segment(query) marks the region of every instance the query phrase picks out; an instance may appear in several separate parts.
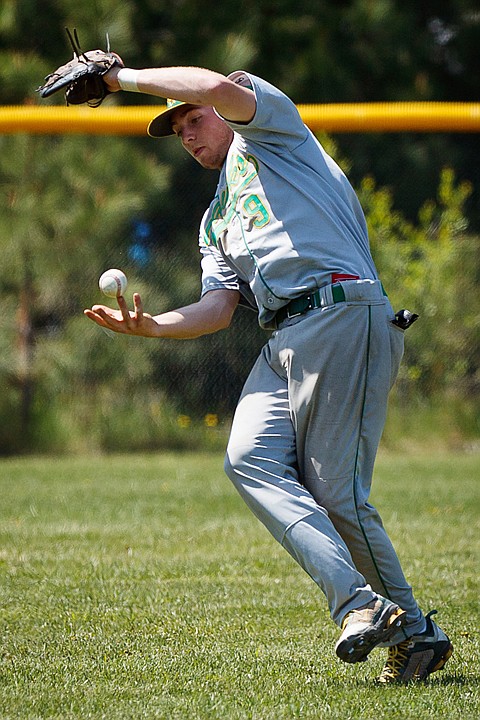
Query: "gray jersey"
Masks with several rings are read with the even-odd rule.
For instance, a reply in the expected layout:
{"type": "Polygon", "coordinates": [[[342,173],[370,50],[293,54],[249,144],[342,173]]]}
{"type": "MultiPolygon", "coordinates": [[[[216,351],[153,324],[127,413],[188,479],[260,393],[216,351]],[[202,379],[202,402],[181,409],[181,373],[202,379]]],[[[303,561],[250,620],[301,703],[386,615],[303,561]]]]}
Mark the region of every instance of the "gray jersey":
{"type": "Polygon", "coordinates": [[[337,274],[376,279],[377,275],[370,251],[364,215],[354,191],[345,175],[304,124],[294,104],[287,96],[264,80],[241,71],[229,76],[236,82],[250,86],[254,90],[257,104],[255,116],[249,124],[229,123],[235,134],[221,172],[215,196],[203,218],[199,238],[202,257],[202,294],[220,288],[239,289],[245,300],[258,309],[260,324],[269,328],[276,311],[290,300],[331,282],[337,274]]]}

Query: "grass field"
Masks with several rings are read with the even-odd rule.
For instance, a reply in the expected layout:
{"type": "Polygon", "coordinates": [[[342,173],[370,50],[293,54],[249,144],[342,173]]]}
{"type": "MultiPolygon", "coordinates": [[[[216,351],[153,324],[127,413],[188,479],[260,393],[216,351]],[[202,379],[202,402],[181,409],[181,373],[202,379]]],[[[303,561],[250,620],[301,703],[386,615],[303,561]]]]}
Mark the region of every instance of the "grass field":
{"type": "Polygon", "coordinates": [[[250,514],[223,474],[221,455],[173,454],[62,459],[31,458],[0,460],[0,633],[0,719],[32,720],[36,718],[176,719],[269,720],[308,719],[349,720],[446,718],[468,720],[480,717],[480,647],[478,589],[480,537],[479,455],[380,455],[376,470],[373,499],[379,507],[423,609],[438,608],[438,620],[450,635],[456,649],[453,659],[425,685],[380,688],[372,682],[381,667],[385,651],[375,651],[367,663],[354,666],[342,664],[333,652],[337,629],[329,619],[322,594],[250,514]]]}

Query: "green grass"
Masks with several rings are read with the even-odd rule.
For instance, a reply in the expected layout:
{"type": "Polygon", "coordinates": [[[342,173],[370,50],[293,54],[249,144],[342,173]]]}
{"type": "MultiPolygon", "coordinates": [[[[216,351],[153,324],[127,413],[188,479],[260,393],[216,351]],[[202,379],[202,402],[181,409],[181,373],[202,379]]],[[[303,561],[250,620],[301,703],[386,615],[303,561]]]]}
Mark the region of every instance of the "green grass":
{"type": "Polygon", "coordinates": [[[340,663],[333,651],[337,629],[329,619],[323,595],[251,515],[223,474],[221,453],[58,459],[35,458],[0,460],[0,719],[32,720],[36,718],[176,719],[269,720],[309,719],[348,720],[448,718],[471,719],[480,717],[479,666],[478,560],[479,556],[479,454],[416,455],[412,457],[384,454],[378,460],[373,495],[424,610],[438,608],[439,621],[452,638],[456,652],[444,671],[433,675],[426,685],[379,688],[372,682],[381,667],[385,651],[374,652],[367,663],[353,666],[340,663]]]}

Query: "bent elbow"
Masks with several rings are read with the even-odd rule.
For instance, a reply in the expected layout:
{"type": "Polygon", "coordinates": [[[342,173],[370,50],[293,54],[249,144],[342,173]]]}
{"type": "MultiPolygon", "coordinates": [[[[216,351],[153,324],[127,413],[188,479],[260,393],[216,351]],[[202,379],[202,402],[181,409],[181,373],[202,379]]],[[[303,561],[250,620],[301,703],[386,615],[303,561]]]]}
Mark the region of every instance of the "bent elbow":
{"type": "Polygon", "coordinates": [[[216,330],[214,331],[219,331],[224,330],[229,328],[232,322],[233,317],[235,308],[227,310],[229,312],[224,312],[219,315],[216,319],[216,330]]]}
{"type": "Polygon", "coordinates": [[[201,309],[202,323],[206,333],[211,333],[226,329],[230,326],[241,295],[238,291],[224,290],[213,290],[206,293],[199,302],[201,309]]]}
{"type": "Polygon", "coordinates": [[[213,101],[212,104],[215,102],[222,102],[225,98],[229,91],[231,82],[227,77],[218,73],[212,73],[210,77],[210,86],[208,92],[211,100],[213,101]]]}

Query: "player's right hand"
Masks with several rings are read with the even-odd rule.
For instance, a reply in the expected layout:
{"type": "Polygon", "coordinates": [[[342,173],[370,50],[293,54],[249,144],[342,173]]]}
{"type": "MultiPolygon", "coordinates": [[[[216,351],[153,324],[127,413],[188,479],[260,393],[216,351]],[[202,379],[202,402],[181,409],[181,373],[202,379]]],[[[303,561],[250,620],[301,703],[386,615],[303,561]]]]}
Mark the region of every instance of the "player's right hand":
{"type": "Polygon", "coordinates": [[[159,328],[157,323],[150,314],[144,312],[141,297],[137,292],[133,294],[134,311],[129,311],[127,304],[123,296],[119,296],[117,300],[119,308],[118,310],[102,305],[95,305],[90,309],[84,309],[84,315],[100,326],[118,333],[146,337],[157,337],[159,328]]]}

